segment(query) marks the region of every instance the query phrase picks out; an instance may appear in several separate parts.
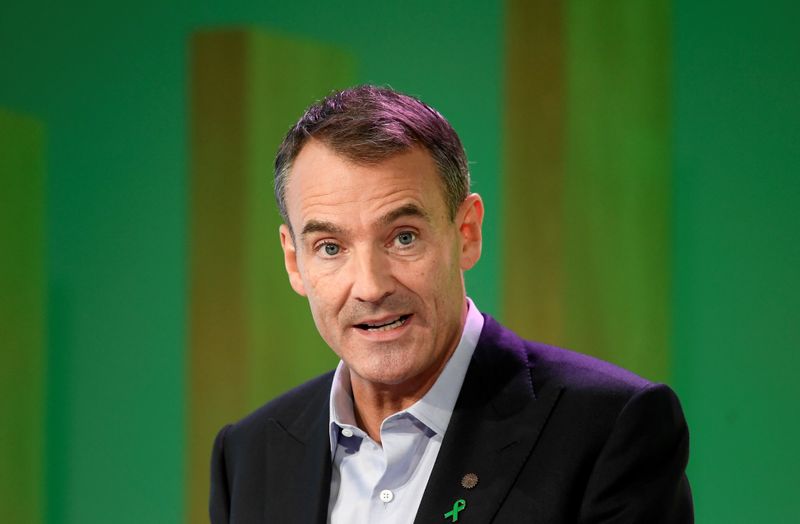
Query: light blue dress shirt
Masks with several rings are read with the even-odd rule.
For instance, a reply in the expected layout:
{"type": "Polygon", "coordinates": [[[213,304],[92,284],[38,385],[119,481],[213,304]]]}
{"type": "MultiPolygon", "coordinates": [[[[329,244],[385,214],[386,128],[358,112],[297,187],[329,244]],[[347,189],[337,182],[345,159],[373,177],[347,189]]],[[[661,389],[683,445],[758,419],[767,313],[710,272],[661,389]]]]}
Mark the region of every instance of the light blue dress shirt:
{"type": "Polygon", "coordinates": [[[435,383],[421,399],[407,409],[389,416],[382,422],[380,432],[382,445],[377,443],[355,424],[349,369],[341,361],[335,371],[330,398],[330,441],[333,460],[328,520],[332,524],[372,523],[391,524],[412,523],[416,514],[437,456],[472,356],[483,327],[484,319],[471,300],[468,298],[468,314],[459,344],[435,383]]]}

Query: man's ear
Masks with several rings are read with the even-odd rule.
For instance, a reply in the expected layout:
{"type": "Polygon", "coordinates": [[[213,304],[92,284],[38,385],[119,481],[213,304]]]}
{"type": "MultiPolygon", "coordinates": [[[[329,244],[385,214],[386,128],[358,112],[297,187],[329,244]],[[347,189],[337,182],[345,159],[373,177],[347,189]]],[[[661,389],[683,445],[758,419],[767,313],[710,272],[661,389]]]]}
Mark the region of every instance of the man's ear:
{"type": "Polygon", "coordinates": [[[288,226],[283,223],[279,228],[280,240],[284,255],[284,261],[290,284],[296,293],[302,296],[306,296],[304,287],[297,262],[297,258],[296,249],[293,238],[288,226]]]}
{"type": "Polygon", "coordinates": [[[471,193],[462,203],[456,215],[456,221],[461,241],[460,266],[462,270],[467,270],[472,268],[477,262],[481,256],[482,244],[482,222],[484,214],[484,209],[481,197],[476,193],[471,193]]]}

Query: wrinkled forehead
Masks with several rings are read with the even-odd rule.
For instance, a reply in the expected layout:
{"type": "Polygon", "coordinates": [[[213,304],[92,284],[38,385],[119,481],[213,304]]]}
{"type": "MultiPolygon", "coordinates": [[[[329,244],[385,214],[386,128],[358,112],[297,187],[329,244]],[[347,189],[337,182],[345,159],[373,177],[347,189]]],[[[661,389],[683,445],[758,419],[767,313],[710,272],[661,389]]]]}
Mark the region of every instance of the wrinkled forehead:
{"type": "Polygon", "coordinates": [[[331,218],[360,220],[377,219],[399,207],[407,209],[416,208],[421,216],[435,216],[445,211],[444,194],[437,167],[425,148],[415,147],[376,162],[356,162],[338,153],[322,142],[314,140],[309,142],[298,155],[289,174],[286,187],[286,204],[293,231],[303,231],[305,221],[312,220],[332,222],[331,218]]]}

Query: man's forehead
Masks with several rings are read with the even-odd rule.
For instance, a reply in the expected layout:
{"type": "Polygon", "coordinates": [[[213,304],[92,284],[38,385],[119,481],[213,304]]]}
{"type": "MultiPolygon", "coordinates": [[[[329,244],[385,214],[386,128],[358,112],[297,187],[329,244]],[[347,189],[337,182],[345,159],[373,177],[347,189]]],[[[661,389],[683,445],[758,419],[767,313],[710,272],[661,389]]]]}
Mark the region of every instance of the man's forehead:
{"type": "MultiPolygon", "coordinates": [[[[379,216],[368,225],[375,227],[380,228],[389,226],[398,220],[405,218],[417,218],[429,222],[431,221],[431,215],[423,208],[414,202],[409,202],[398,206],[379,216]]],[[[311,218],[304,222],[301,232],[301,236],[304,236],[320,232],[334,234],[343,234],[348,233],[347,228],[335,221],[311,218]]]]}
{"type": "Polygon", "coordinates": [[[310,138],[300,150],[288,171],[287,181],[291,181],[297,170],[310,171],[315,175],[332,171],[340,171],[368,173],[388,170],[400,172],[407,172],[411,169],[417,173],[421,168],[435,181],[439,181],[438,165],[430,151],[422,146],[413,146],[388,155],[371,159],[356,159],[339,152],[320,140],[310,138]],[[337,168],[332,170],[331,165],[337,168]]]}
{"type": "Polygon", "coordinates": [[[353,162],[335,152],[320,141],[310,141],[301,151],[289,174],[286,187],[286,201],[289,214],[299,233],[324,230],[334,232],[336,223],[357,217],[363,222],[382,224],[393,221],[402,216],[415,216],[429,220],[432,214],[437,215],[446,207],[437,167],[429,153],[423,148],[415,148],[380,162],[367,164],[353,162]]]}

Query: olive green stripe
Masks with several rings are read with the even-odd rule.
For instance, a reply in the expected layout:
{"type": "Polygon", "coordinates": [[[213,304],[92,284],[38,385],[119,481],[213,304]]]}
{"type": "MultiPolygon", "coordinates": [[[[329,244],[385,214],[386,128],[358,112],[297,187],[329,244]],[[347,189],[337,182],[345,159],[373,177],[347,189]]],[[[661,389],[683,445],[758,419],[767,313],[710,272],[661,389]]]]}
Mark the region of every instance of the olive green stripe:
{"type": "Polygon", "coordinates": [[[669,379],[669,340],[671,253],[670,208],[670,21],[669,2],[527,2],[508,0],[506,18],[506,108],[505,112],[503,309],[508,324],[527,337],[565,346],[615,362],[656,381],[669,379]]]}
{"type": "Polygon", "coordinates": [[[570,2],[566,17],[568,58],[567,65],[567,153],[564,201],[566,281],[566,344],[637,371],[649,379],[665,381],[669,378],[669,349],[671,253],[671,217],[670,84],[671,36],[670,1],[664,0],[645,2],[629,0],[621,2],[570,2]]]}
{"type": "Polygon", "coordinates": [[[46,325],[45,230],[45,171],[44,130],[42,124],[33,119],[16,115],[0,108],[0,291],[0,411],[0,518],[3,522],[26,523],[42,522],[44,512],[44,468],[43,457],[45,449],[44,425],[45,419],[46,325]]]}
{"type": "Polygon", "coordinates": [[[295,295],[288,285],[278,240],[279,217],[272,194],[272,163],[277,146],[286,130],[307,105],[334,89],[354,83],[354,61],[348,55],[329,46],[244,29],[198,33],[192,38],[191,53],[190,295],[188,376],[187,515],[189,522],[206,522],[209,455],[214,434],[225,423],[234,421],[278,393],[335,365],[335,359],[317,334],[304,299],[295,295]]]}
{"type": "Polygon", "coordinates": [[[564,236],[563,211],[564,157],[564,57],[562,8],[559,2],[510,0],[506,4],[505,58],[506,62],[504,128],[503,229],[503,308],[505,322],[524,337],[556,344],[564,342],[564,236]]]}

